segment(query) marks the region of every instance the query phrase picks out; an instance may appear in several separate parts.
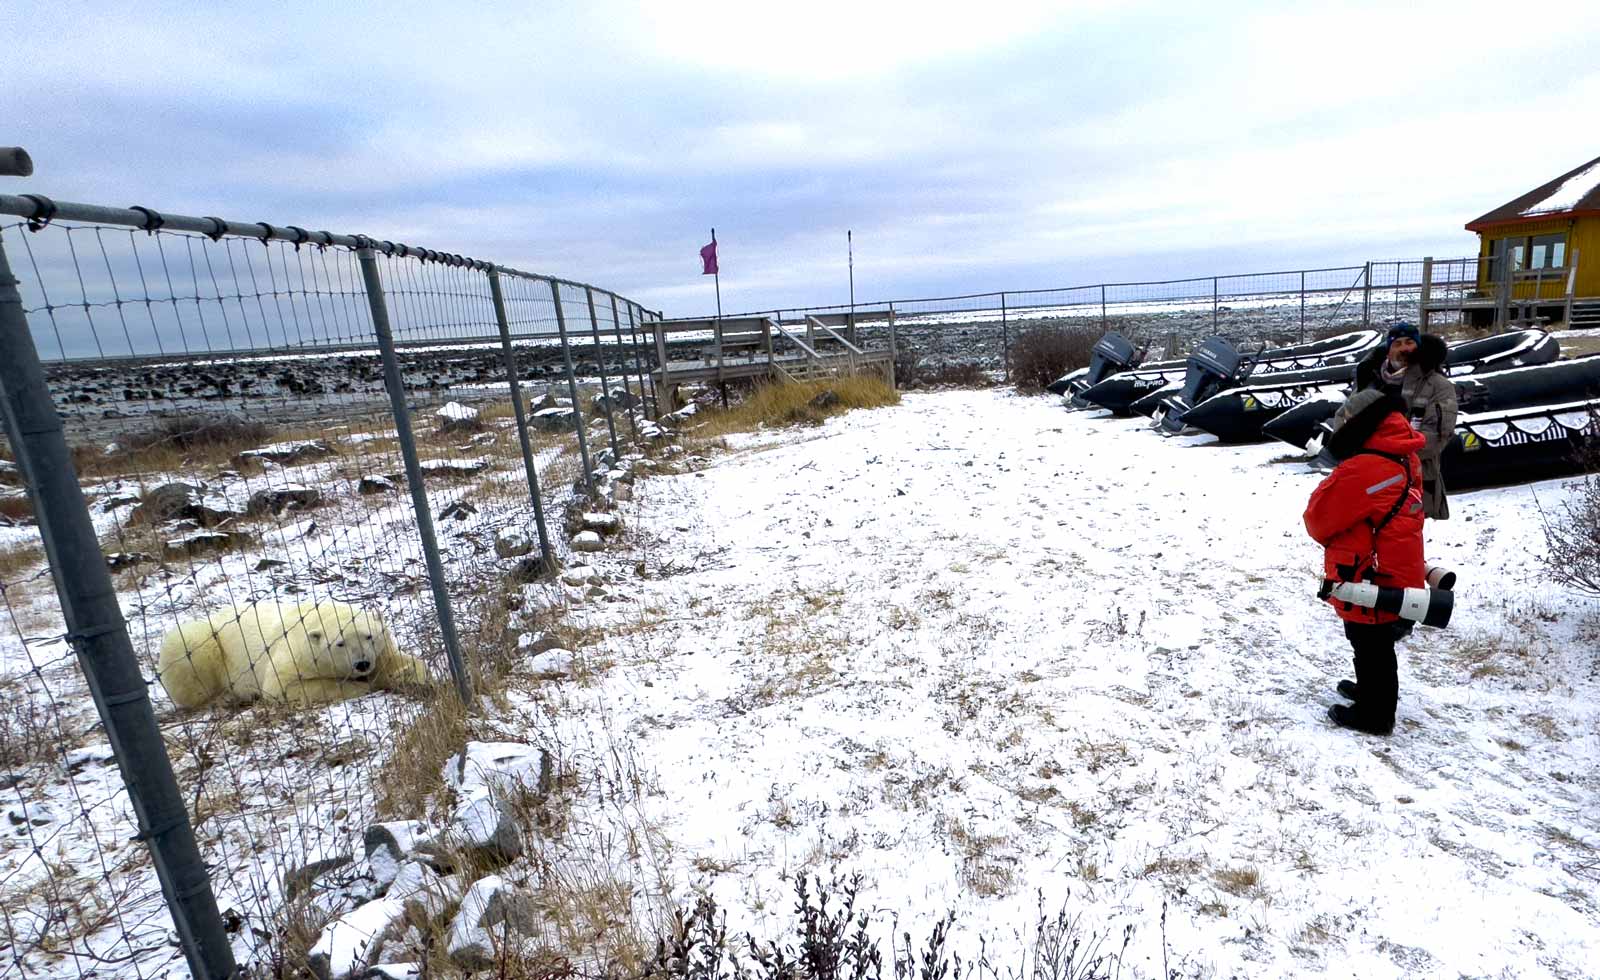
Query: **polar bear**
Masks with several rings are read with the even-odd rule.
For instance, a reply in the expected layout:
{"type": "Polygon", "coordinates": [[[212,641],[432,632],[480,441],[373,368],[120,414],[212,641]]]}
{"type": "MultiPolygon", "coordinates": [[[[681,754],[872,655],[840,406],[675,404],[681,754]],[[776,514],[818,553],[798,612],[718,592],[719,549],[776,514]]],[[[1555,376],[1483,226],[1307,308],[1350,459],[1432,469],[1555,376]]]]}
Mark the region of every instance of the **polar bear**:
{"type": "Polygon", "coordinates": [[[359,696],[376,689],[430,683],[427,667],[415,658],[401,654],[390,632],[377,615],[343,603],[329,601],[283,604],[269,600],[240,606],[180,625],[167,634],[160,647],[158,676],[172,701],[182,707],[197,707],[223,695],[236,702],[260,700],[309,704],[359,696]]]}

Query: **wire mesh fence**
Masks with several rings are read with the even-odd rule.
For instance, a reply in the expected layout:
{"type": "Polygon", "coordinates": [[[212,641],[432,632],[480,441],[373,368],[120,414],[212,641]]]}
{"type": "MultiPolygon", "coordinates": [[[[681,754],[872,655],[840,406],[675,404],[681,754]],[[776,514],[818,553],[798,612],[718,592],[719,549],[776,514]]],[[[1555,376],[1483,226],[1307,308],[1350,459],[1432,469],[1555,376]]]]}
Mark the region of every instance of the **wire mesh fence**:
{"type": "Polygon", "coordinates": [[[1483,294],[1475,260],[1416,260],[1374,262],[1356,266],[1127,283],[1113,283],[826,306],[777,311],[783,323],[803,323],[808,315],[853,321],[862,334],[876,343],[887,339],[891,309],[896,333],[896,375],[903,381],[943,375],[963,366],[1008,371],[1015,340],[1035,327],[1075,327],[1096,334],[1117,330],[1141,346],[1178,354],[1207,336],[1222,336],[1240,345],[1295,343],[1395,320],[1419,320],[1424,301],[1424,278],[1431,261],[1430,324],[1459,323],[1470,298],[1483,294]]]}
{"type": "Polygon", "coordinates": [[[298,968],[284,958],[310,941],[295,914],[309,875],[361,849],[360,833],[374,819],[403,811],[408,789],[372,776],[441,696],[467,695],[494,650],[504,650],[507,590],[544,579],[570,547],[562,530],[570,511],[604,505],[608,469],[651,430],[647,325],[659,316],[611,292],[423,249],[325,233],[0,196],[0,210],[32,219],[0,225],[0,280],[15,279],[15,301],[0,300],[13,340],[6,358],[44,372],[34,406],[24,376],[6,373],[7,444],[0,486],[0,786],[7,815],[0,852],[0,977],[221,975],[232,963],[266,975],[298,968]],[[136,671],[132,688],[109,694],[100,643],[121,644],[136,671]],[[106,576],[111,622],[97,621],[73,588],[106,576]],[[84,503],[44,494],[62,474],[84,503]],[[185,870],[177,843],[192,832],[199,860],[185,870]],[[69,550],[64,525],[77,520],[89,546],[69,550]],[[119,714],[119,706],[146,711],[145,731],[119,714]],[[60,418],[56,432],[26,419],[60,418]]]}

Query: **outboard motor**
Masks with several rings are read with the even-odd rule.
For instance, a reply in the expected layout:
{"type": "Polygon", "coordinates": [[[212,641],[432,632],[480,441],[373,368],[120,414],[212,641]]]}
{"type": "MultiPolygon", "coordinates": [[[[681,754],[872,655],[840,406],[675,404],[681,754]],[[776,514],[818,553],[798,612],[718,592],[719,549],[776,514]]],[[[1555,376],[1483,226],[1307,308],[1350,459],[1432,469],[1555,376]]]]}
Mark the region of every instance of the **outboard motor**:
{"type": "Polygon", "coordinates": [[[1083,391],[1114,373],[1135,368],[1144,358],[1147,348],[1136,348],[1132,342],[1117,332],[1108,332],[1101,337],[1092,348],[1090,362],[1086,370],[1071,379],[1063,393],[1071,396],[1073,407],[1091,407],[1089,403],[1078,400],[1077,396],[1083,391]]]}
{"type": "Polygon", "coordinates": [[[1166,399],[1156,417],[1155,427],[1165,434],[1177,434],[1184,428],[1183,417],[1188,409],[1221,390],[1223,386],[1238,380],[1244,359],[1232,344],[1220,337],[1206,338],[1187,359],[1185,382],[1179,393],[1166,399]]]}

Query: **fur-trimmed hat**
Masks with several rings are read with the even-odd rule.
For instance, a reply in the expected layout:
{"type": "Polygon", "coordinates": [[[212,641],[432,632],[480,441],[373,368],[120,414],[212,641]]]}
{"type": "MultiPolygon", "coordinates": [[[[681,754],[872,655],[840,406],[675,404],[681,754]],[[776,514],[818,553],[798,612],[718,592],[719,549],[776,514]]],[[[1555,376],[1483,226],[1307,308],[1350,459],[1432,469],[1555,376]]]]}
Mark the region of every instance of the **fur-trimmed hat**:
{"type": "Polygon", "coordinates": [[[1448,346],[1442,337],[1431,334],[1425,334],[1421,337],[1414,359],[1425,374],[1429,374],[1442,368],[1448,359],[1448,346]]]}
{"type": "Polygon", "coordinates": [[[1323,447],[1337,460],[1344,460],[1363,448],[1386,417],[1393,412],[1405,414],[1405,403],[1397,394],[1375,387],[1361,390],[1352,395],[1342,404],[1328,424],[1330,431],[1323,447]]]}

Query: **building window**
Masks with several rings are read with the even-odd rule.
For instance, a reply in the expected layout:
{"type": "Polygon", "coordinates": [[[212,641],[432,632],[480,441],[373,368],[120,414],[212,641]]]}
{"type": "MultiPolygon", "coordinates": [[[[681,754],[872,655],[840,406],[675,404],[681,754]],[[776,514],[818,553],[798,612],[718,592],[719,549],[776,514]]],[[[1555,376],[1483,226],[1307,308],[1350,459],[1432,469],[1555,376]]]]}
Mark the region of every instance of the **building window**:
{"type": "Polygon", "coordinates": [[[1566,233],[1494,239],[1489,244],[1494,280],[1503,279],[1506,260],[1508,256],[1514,273],[1525,274],[1564,268],[1566,262],[1566,233]]]}

